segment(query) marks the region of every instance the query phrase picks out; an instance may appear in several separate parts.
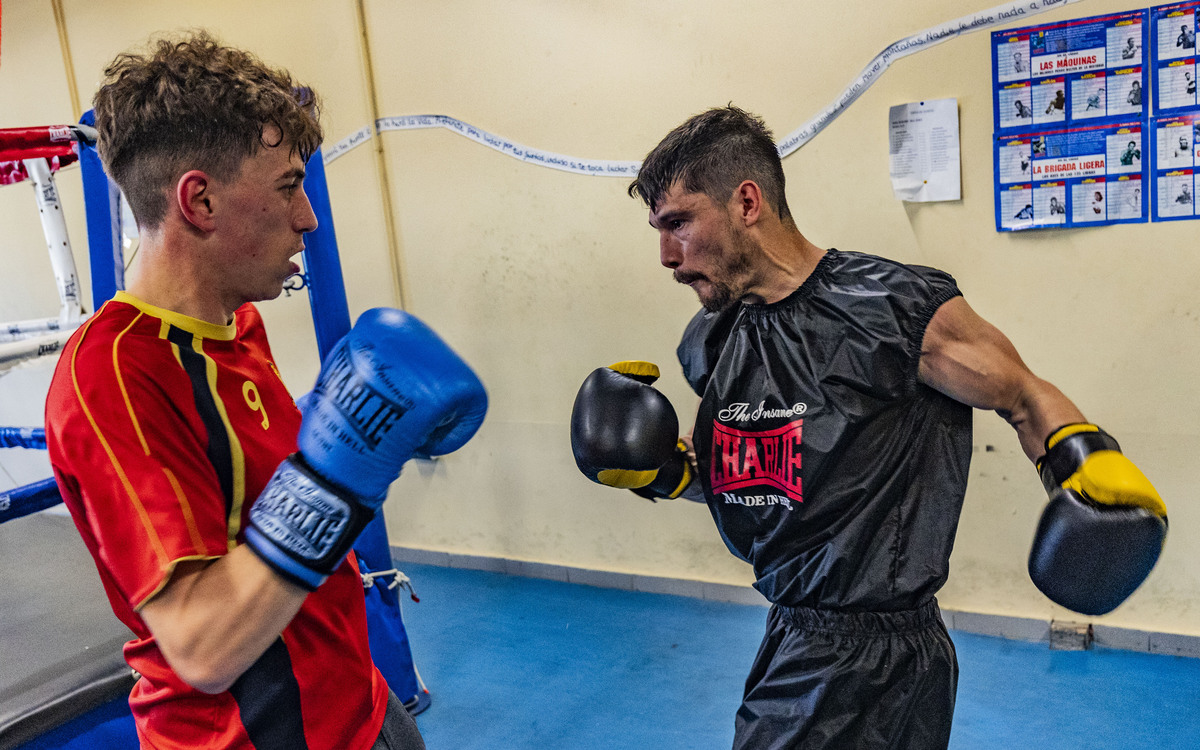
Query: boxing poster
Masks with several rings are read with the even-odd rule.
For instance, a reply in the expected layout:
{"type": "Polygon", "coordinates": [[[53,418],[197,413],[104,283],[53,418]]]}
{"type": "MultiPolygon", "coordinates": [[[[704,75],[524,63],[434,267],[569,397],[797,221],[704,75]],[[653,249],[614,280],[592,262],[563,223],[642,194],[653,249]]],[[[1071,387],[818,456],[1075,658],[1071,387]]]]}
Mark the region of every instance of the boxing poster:
{"type": "Polygon", "coordinates": [[[1152,33],[1152,68],[1154,76],[1154,114],[1158,116],[1175,114],[1192,110],[1197,107],[1196,56],[1196,43],[1197,11],[1200,7],[1200,0],[1154,7],[1150,9],[1152,33]]]}
{"type": "Polygon", "coordinates": [[[1144,189],[1150,171],[1146,139],[1147,128],[1141,120],[1121,123],[996,136],[994,156],[996,231],[1094,226],[1148,221],[1148,191],[1144,189]]]}
{"type": "Polygon", "coordinates": [[[1058,128],[1141,119],[1148,114],[1149,102],[1147,94],[1148,72],[1143,56],[1148,37],[1148,10],[1140,10],[1008,30],[992,33],[994,127],[996,135],[1045,131],[1058,128]]]}
{"type": "Polygon", "coordinates": [[[1155,116],[1150,122],[1152,148],[1151,174],[1153,181],[1152,218],[1157,222],[1198,218],[1193,199],[1196,186],[1193,175],[1199,161],[1196,143],[1200,135],[1200,100],[1197,95],[1196,34],[1200,0],[1191,2],[1175,3],[1150,8],[1152,50],[1152,69],[1155,88],[1153,100],[1155,116]]]}
{"type": "Polygon", "coordinates": [[[1200,138],[1200,113],[1194,112],[1190,114],[1171,117],[1154,118],[1151,122],[1152,131],[1150,135],[1152,146],[1151,169],[1154,191],[1152,214],[1154,221],[1193,219],[1197,217],[1194,197],[1196,188],[1195,173],[1200,162],[1200,151],[1197,147],[1197,142],[1200,138]]]}

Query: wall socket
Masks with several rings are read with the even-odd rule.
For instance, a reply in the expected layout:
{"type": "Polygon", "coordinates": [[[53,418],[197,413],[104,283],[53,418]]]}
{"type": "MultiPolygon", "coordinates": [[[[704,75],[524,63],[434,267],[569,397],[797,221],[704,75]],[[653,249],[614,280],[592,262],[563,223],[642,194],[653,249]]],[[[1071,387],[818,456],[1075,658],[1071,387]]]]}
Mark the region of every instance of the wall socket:
{"type": "Polygon", "coordinates": [[[1091,623],[1084,623],[1068,622],[1052,620],[1050,624],[1050,650],[1074,651],[1087,650],[1091,648],[1093,641],[1093,631],[1091,623]]]}

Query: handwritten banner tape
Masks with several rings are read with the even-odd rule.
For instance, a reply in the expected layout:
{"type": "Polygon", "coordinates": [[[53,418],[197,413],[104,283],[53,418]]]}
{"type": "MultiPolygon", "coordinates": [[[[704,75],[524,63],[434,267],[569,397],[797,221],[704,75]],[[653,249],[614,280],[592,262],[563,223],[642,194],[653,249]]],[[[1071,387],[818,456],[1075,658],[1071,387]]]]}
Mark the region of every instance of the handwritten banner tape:
{"type": "Polygon", "coordinates": [[[806,124],[791,133],[776,145],[782,157],[786,157],[805,144],[828,125],[865,92],[894,61],[961,35],[1007,24],[1017,19],[1038,14],[1080,0],[1032,0],[1025,2],[1009,3],[947,22],[893,43],[876,56],[834,102],[806,124]]]}
{"type": "Polygon", "coordinates": [[[377,127],[380,132],[391,130],[406,130],[432,128],[446,128],[519,160],[569,172],[606,176],[635,177],[641,162],[581,159],[533,149],[484,131],[454,118],[442,115],[416,115],[414,116],[386,117],[377,121],[377,127]]]}
{"type": "MultiPolygon", "coordinates": [[[[941,24],[895,42],[878,54],[836,100],[811,120],[785,137],[777,146],[781,157],[786,157],[804,145],[839,116],[871,86],[894,61],[961,35],[994,27],[1080,1],[1076,0],[1023,0],[1002,5],[941,24]]],[[[387,131],[444,128],[521,161],[573,173],[627,178],[636,176],[641,162],[583,159],[534,149],[511,141],[446,115],[413,115],[379,118],[374,129],[380,133],[387,131]]],[[[370,126],[364,127],[330,147],[324,154],[324,163],[328,164],[373,137],[370,126]]]]}

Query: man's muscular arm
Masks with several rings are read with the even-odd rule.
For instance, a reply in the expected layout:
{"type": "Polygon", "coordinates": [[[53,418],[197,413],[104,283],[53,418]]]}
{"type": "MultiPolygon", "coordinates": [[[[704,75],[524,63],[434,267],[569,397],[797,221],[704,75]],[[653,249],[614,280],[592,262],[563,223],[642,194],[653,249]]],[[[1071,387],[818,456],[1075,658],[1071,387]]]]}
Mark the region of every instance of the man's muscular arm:
{"type": "Polygon", "coordinates": [[[1026,454],[1035,461],[1050,499],[1038,524],[1029,559],[1030,580],[1052,601],[1085,615],[1105,614],[1120,605],[1145,579],[1159,557],[1166,535],[1166,507],[1156,490],[1138,468],[1122,454],[1115,440],[1094,424],[1087,424],[1079,410],[1054,386],[1032,375],[1006,337],[976,315],[962,298],[955,298],[938,309],[926,330],[918,373],[921,381],[961,402],[980,408],[995,409],[1015,427],[1026,454]]]}
{"type": "Polygon", "coordinates": [[[1008,338],[999,330],[976,314],[962,297],[957,297],[941,305],[925,331],[918,373],[921,382],[961,402],[976,408],[994,410],[1016,429],[1022,448],[1031,461],[1036,461],[1045,451],[1045,441],[1052,431],[1066,424],[1086,421],[1076,406],[1053,385],[1035,376],[1024,363],[1008,338]]]}
{"type": "Polygon", "coordinates": [[[213,561],[185,561],[177,565],[168,584],[141,607],[140,612],[170,666],[186,683],[203,692],[218,693],[227,690],[274,642],[299,610],[309,592],[279,576],[246,546],[240,545],[225,555],[213,561]]]}

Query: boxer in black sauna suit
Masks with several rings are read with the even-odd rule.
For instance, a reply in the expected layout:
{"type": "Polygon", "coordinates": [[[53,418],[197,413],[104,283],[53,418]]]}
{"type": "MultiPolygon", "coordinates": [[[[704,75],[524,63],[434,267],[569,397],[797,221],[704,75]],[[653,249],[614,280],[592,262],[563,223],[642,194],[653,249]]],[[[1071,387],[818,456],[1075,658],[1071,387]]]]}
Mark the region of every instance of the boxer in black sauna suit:
{"type": "Polygon", "coordinates": [[[958,682],[955,653],[933,597],[945,581],[972,453],[972,407],[995,409],[1014,426],[1026,454],[1037,461],[1066,526],[1091,533],[1088,561],[1064,556],[1061,525],[1040,531],[1034,546],[1053,561],[1030,568],[1036,584],[1067,606],[1100,610],[1131,593],[1150,568],[1108,578],[1085,571],[1095,549],[1106,550],[1116,535],[1137,536],[1128,527],[1095,523],[1093,505],[1110,519],[1130,514],[1162,531],[1146,545],[1160,549],[1166,508],[1146,479],[1062,393],[1027,369],[1006,337],[971,311],[948,273],[863,254],[820,249],[801,235],[787,208],[781,162],[769,132],[759,119],[732,106],[698,114],[671,133],[649,154],[630,190],[649,204],[651,225],[660,232],[660,261],[696,291],[704,307],[687,327],[678,351],[685,376],[701,399],[693,434],[677,441],[679,423],[668,400],[651,385],[659,369],[649,362],[625,361],[595,370],[583,383],[572,413],[572,446],[579,469],[592,480],[652,498],[684,497],[706,502],[730,551],[753,565],[757,589],[774,604],[737,713],[734,747],[743,750],[782,748],[946,748],[958,682]]]}
{"type": "Polygon", "coordinates": [[[966,487],[971,450],[972,408],[918,382],[918,363],[923,333],[939,306],[960,294],[952,278],[941,272],[831,249],[796,291],[774,304],[742,304],[715,314],[700,312],[689,326],[678,351],[686,378],[702,399],[693,436],[710,509],[731,552],[755,565],[757,587],[771,603],[766,636],[752,668],[737,723],[740,748],[785,747],[782,737],[810,738],[814,747],[862,747],[839,739],[885,728],[894,747],[940,747],[948,740],[957,678],[956,653],[939,616],[934,594],[946,581],[950,551],[966,487]]]}

